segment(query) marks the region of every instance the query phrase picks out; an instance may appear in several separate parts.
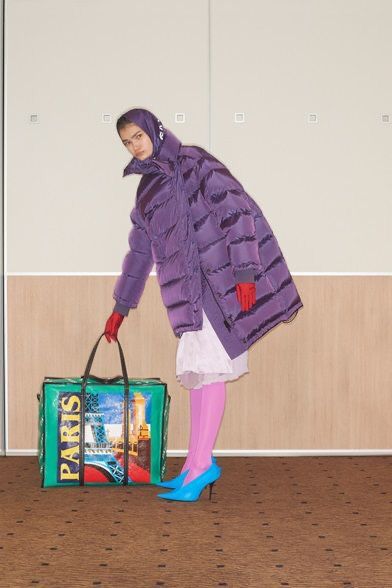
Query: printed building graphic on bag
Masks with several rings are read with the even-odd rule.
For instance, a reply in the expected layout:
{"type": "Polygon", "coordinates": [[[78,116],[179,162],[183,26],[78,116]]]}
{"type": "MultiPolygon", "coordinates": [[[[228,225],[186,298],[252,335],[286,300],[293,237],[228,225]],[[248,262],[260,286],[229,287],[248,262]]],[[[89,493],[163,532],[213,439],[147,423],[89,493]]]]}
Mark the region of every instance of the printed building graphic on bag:
{"type": "MultiPolygon", "coordinates": [[[[85,420],[84,472],[85,482],[96,483],[122,483],[124,476],[124,436],[125,432],[124,413],[124,395],[115,393],[86,393],[85,420]]],[[[151,420],[151,394],[130,390],[129,399],[128,483],[137,482],[150,482],[151,420]]],[[[58,482],[75,481],[79,480],[80,458],[81,397],[72,393],[61,393],[59,397],[58,410],[59,423],[58,456],[58,482]]]]}

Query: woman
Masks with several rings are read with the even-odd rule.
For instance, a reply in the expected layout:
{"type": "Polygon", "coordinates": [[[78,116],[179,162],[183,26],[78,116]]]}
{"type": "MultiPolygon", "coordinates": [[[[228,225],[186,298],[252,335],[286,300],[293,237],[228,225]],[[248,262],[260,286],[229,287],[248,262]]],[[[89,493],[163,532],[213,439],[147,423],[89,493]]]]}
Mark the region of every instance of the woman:
{"type": "Polygon", "coordinates": [[[123,261],[122,272],[116,282],[113,295],[116,303],[105,327],[106,340],[116,339],[118,330],[129,309],[137,307],[154,261],[162,297],[173,332],[179,339],[176,358],[176,375],[181,384],[190,390],[191,430],[188,455],[179,476],[160,485],[175,490],[157,496],[170,500],[194,501],[198,499],[203,489],[210,483],[210,499],[213,484],[222,473],[212,454],[224,411],[226,392],[225,381],[236,379],[247,372],[248,348],[280,322],[289,322],[303,305],[278,244],[267,221],[256,203],[222,163],[201,147],[184,145],[151,111],[136,107],[117,120],[117,131],[123,143],[134,157],[124,170],[123,176],[133,173],[141,174],[135,205],[130,214],[132,226],[129,236],[130,248],[123,261]]]}

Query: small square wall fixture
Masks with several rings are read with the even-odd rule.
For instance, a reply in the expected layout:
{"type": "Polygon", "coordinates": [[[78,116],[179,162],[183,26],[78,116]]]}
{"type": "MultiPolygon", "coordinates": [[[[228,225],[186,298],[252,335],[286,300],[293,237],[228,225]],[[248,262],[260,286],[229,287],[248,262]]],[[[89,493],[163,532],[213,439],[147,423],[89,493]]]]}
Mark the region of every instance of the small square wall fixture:
{"type": "Polygon", "coordinates": [[[175,122],[178,123],[185,123],[185,113],[175,113],[175,122]]]}
{"type": "Polygon", "coordinates": [[[308,122],[311,123],[318,123],[318,117],[317,113],[308,113],[308,122]]]}
{"type": "Polygon", "coordinates": [[[390,115],[388,114],[382,114],[382,122],[389,123],[390,121],[390,115]]]}
{"type": "Polygon", "coordinates": [[[105,123],[110,123],[111,121],[111,114],[107,114],[103,113],[102,116],[102,122],[105,123]]]}
{"type": "Polygon", "coordinates": [[[243,112],[235,112],[234,115],[234,122],[239,123],[244,123],[245,121],[245,113],[243,112]]]}
{"type": "Polygon", "coordinates": [[[30,117],[30,122],[33,123],[38,123],[39,121],[39,119],[38,114],[31,114],[30,117]]]}

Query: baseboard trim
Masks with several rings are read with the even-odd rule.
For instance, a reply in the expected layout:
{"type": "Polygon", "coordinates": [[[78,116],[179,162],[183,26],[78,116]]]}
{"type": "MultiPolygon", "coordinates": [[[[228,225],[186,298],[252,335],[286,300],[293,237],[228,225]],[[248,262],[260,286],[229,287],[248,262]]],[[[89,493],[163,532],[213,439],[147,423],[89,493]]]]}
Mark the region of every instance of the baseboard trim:
{"type": "MultiPolygon", "coordinates": [[[[275,450],[254,450],[250,449],[238,450],[233,449],[227,450],[214,450],[213,455],[217,457],[294,457],[317,456],[323,457],[332,456],[371,456],[381,455],[385,456],[392,455],[392,448],[390,449],[314,449],[292,450],[277,449],[275,450]]],[[[38,450],[30,449],[9,449],[6,451],[0,451],[0,456],[38,456],[38,450]]],[[[186,457],[188,450],[182,449],[180,450],[167,450],[167,457],[186,457]]]]}

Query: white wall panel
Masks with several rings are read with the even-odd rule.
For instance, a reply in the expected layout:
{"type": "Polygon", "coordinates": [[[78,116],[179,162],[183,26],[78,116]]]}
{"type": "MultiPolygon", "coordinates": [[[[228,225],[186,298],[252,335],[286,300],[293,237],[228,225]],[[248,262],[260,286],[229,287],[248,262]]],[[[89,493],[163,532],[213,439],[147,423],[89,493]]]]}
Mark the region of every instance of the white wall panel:
{"type": "Polygon", "coordinates": [[[276,235],[292,271],[321,272],[390,272],[392,268],[392,242],[388,235],[390,230],[392,182],[392,78],[389,74],[392,51],[391,21],[392,5],[389,0],[363,1],[354,0],[313,2],[308,0],[281,0],[273,2],[264,0],[211,0],[211,151],[224,161],[262,208],[276,235]],[[245,112],[245,124],[233,123],[233,116],[236,111],[245,112]],[[316,124],[307,122],[307,113],[317,113],[320,121],[316,124]],[[383,123],[381,119],[383,113],[390,114],[390,123],[383,123]]]}
{"type": "Polygon", "coordinates": [[[132,107],[144,107],[152,111],[185,143],[193,143],[208,147],[208,1],[186,2],[179,0],[138,2],[126,0],[15,0],[7,3],[7,73],[8,239],[8,272],[120,272],[122,260],[128,248],[129,217],[140,176],[122,178],[123,169],[132,157],[119,140],[115,126],[117,117],[132,107]],[[186,123],[174,123],[175,112],[186,112],[186,123]],[[102,112],[112,113],[112,124],[101,122],[102,112]],[[29,123],[32,113],[40,115],[40,123],[29,123]]]}

